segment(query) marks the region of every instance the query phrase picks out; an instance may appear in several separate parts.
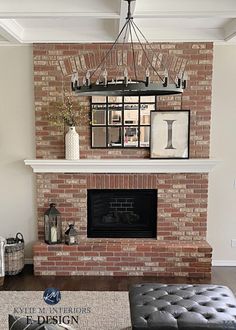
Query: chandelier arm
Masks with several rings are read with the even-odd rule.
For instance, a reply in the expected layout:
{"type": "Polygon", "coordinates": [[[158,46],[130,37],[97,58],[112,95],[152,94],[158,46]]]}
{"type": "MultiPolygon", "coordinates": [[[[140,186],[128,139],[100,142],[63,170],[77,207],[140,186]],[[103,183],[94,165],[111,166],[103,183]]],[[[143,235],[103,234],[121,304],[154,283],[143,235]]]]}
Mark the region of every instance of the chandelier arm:
{"type": "MultiPolygon", "coordinates": [[[[156,73],[160,80],[164,83],[164,80],[159,74],[151,62],[141,41],[134,26],[133,25],[133,29],[138,40],[139,44],[140,44],[144,54],[148,62],[152,68],[155,73],[156,73]]],[[[132,26],[134,23],[132,20],[131,22],[132,26]]]]}
{"type": "MultiPolygon", "coordinates": [[[[128,30],[129,26],[129,19],[127,19],[127,23],[126,28],[124,34],[122,45],[122,64],[123,66],[124,51],[124,47],[126,40],[128,30]]],[[[118,76],[119,74],[119,67],[120,66],[116,65],[116,72],[118,76]]]]}
{"type": "Polygon", "coordinates": [[[126,29],[124,34],[122,46],[124,47],[125,41],[126,39],[129,26],[129,21],[128,19],[126,29]]]}
{"type": "Polygon", "coordinates": [[[128,23],[128,20],[127,20],[117,37],[116,39],[109,50],[105,55],[102,60],[97,67],[93,73],[91,74],[90,79],[92,78],[97,71],[102,65],[104,63],[108,56],[111,52],[114,47],[117,43],[118,40],[123,32],[125,28],[128,23]]]}
{"type": "MultiPolygon", "coordinates": [[[[148,45],[150,48],[150,49],[155,56],[156,54],[156,53],[152,47],[150,43],[146,38],[145,36],[134,21],[133,22],[133,23],[136,28],[142,36],[143,37],[145,41],[148,45]]],[[[170,74],[170,78],[171,78],[173,82],[175,81],[171,75],[170,74]]],[[[166,70],[165,66],[163,66],[162,62],[161,65],[164,70],[165,68],[166,70]]]]}
{"type": "Polygon", "coordinates": [[[129,22],[129,28],[130,32],[131,44],[133,56],[133,64],[135,77],[136,81],[138,80],[137,77],[136,65],[135,56],[134,46],[132,32],[131,25],[132,27],[131,22],[129,22]]]}
{"type": "MultiPolygon", "coordinates": [[[[122,46],[122,56],[124,52],[124,46],[126,42],[126,39],[129,27],[129,18],[127,21],[127,24],[124,36],[122,46]]],[[[123,63],[123,58],[122,60],[122,65],[123,63]]]]}
{"type": "Polygon", "coordinates": [[[183,58],[182,59],[181,66],[179,67],[182,67],[183,62],[185,62],[183,70],[179,70],[179,74],[181,72],[182,73],[182,77],[181,78],[183,79],[184,74],[186,66],[187,66],[188,62],[188,60],[183,58]]]}

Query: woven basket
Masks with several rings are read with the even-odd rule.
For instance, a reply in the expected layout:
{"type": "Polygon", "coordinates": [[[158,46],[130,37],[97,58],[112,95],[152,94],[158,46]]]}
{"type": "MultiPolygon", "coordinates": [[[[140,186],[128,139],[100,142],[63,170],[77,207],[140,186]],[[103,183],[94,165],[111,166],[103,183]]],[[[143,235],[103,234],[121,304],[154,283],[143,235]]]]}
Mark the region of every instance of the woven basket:
{"type": "Polygon", "coordinates": [[[19,273],[23,270],[24,264],[24,242],[18,242],[20,243],[10,244],[6,244],[5,247],[5,274],[8,275],[15,275],[19,273]]]}

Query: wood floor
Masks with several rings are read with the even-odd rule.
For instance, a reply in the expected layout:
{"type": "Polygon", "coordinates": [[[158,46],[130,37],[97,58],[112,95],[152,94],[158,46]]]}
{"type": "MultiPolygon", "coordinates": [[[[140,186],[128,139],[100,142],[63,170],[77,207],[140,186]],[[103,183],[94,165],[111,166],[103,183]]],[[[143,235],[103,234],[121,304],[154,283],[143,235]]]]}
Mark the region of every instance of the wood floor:
{"type": "Polygon", "coordinates": [[[135,283],[146,282],[173,283],[208,283],[225,285],[229,287],[236,293],[236,267],[212,267],[212,276],[211,280],[204,280],[180,278],[174,277],[175,278],[141,277],[126,277],[82,276],[73,276],[69,277],[65,276],[61,277],[51,276],[33,276],[33,269],[31,265],[26,265],[22,273],[18,275],[5,277],[4,286],[0,288],[0,290],[19,291],[42,291],[49,287],[55,287],[61,290],[75,291],[127,291],[130,285],[135,283]]]}

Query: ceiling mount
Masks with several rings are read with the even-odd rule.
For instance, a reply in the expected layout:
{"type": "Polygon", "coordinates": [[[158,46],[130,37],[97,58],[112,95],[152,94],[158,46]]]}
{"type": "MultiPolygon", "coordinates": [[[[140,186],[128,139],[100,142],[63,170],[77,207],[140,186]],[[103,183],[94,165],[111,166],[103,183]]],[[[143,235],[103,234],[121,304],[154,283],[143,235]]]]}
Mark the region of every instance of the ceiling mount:
{"type": "Polygon", "coordinates": [[[128,2],[128,10],[126,19],[132,18],[131,17],[131,2],[136,1],[134,0],[123,0],[128,2]]]}
{"type": "Polygon", "coordinates": [[[185,59],[171,55],[158,53],[156,50],[156,46],[148,42],[146,38],[134,21],[131,12],[131,2],[136,0],[123,0],[128,2],[128,8],[126,21],[113,44],[101,59],[101,61],[95,69],[90,69],[85,72],[73,72],[71,80],[71,87],[73,91],[82,96],[100,95],[103,96],[125,96],[162,95],[181,94],[186,87],[186,78],[185,69],[187,61],[185,59]],[[126,43],[127,35],[129,35],[130,42],[126,43]],[[123,39],[123,42],[118,42],[123,39]]]}

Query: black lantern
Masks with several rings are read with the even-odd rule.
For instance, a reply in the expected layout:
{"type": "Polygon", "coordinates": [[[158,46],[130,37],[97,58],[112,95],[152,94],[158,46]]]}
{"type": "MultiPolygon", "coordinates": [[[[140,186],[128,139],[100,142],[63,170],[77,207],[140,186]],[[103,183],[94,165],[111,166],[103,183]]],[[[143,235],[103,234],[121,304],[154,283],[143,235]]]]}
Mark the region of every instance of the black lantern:
{"type": "Polygon", "coordinates": [[[52,203],[51,203],[49,209],[45,212],[44,217],[45,240],[46,243],[51,244],[57,244],[62,242],[62,228],[61,215],[59,211],[55,208],[56,204],[52,203]]]}
{"type": "Polygon", "coordinates": [[[65,243],[68,245],[73,245],[78,244],[78,231],[74,228],[74,224],[70,224],[68,229],[66,230],[65,235],[65,243]]]}

